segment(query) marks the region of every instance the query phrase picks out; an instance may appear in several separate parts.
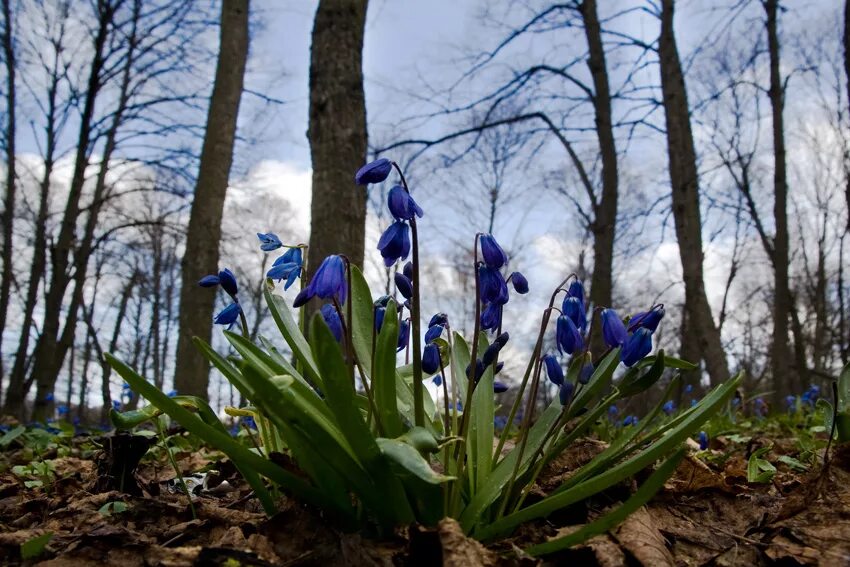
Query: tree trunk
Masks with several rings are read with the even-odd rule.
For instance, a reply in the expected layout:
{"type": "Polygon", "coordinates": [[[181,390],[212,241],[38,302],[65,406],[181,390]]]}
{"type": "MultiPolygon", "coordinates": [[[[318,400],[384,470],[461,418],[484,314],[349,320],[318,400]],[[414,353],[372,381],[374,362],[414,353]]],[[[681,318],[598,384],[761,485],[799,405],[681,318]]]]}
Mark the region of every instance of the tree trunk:
{"type": "MultiPolygon", "coordinates": [[[[16,189],[16,58],[13,40],[13,25],[10,4],[10,0],[2,0],[2,9],[4,20],[2,40],[7,77],[6,102],[7,123],[5,134],[6,166],[6,184],[2,218],[2,231],[3,235],[2,252],[3,271],[0,280],[0,337],[2,337],[6,323],[13,273],[12,259],[13,253],[13,226],[15,215],[16,189]]],[[[0,340],[0,396],[2,392],[3,362],[2,351],[2,340],[0,340]]]]}
{"type": "Polygon", "coordinates": [[[367,145],[366,114],[362,72],[362,52],[368,0],[320,0],[315,17],[311,45],[309,135],[313,172],[308,274],[312,274],[324,258],[331,254],[345,254],[352,263],[362,267],[364,255],[366,205],[366,190],[354,184],[354,174],[366,159],[367,145]]]}
{"type": "MultiPolygon", "coordinates": [[[[134,272],[127,282],[122,292],[112,334],[108,348],[110,353],[116,352],[121,331],[124,321],[129,302],[139,278],[138,274],[134,272]]],[[[89,323],[89,329],[100,361],[102,374],[101,391],[102,398],[101,421],[106,422],[111,404],[110,380],[111,368],[103,356],[101,349],[93,328],[90,318],[86,318],[89,323]]]]}
{"type": "MultiPolygon", "coordinates": [[[[596,0],[584,0],[580,6],[589,51],[588,64],[594,84],[594,96],[592,100],[594,107],[596,128],[602,167],[602,196],[594,211],[594,218],[591,228],[594,238],[594,264],[590,289],[590,301],[595,306],[611,306],[613,287],[613,261],[618,203],[618,161],[612,121],[611,98],[605,56],[597,10],[596,0]]],[[[591,338],[591,348],[594,353],[601,354],[605,349],[600,325],[595,325],[596,330],[591,338]]]]}
{"type": "Polygon", "coordinates": [[[186,247],[182,263],[182,282],[180,298],[179,333],[176,358],[175,387],[181,394],[195,395],[207,400],[209,365],[206,359],[195,347],[192,338],[196,336],[206,341],[210,341],[215,294],[199,290],[196,283],[205,275],[218,272],[219,250],[222,217],[232,160],[239,106],[243,87],[244,73],[249,46],[249,0],[224,0],[221,14],[220,49],[212,95],[210,101],[205,135],[187,235],[186,247]]]}
{"type": "MultiPolygon", "coordinates": [[[[845,83],[847,91],[847,97],[848,111],[850,111],[850,0],[845,0],[844,23],[843,44],[844,56],[845,83]]],[[[848,215],[846,227],[846,232],[850,233],[850,175],[847,175],[845,182],[845,196],[847,207],[847,213],[848,215]]],[[[850,171],[850,164],[846,164],[845,167],[850,171]]]]}
{"type": "Polygon", "coordinates": [[[712,384],[716,385],[729,378],[729,369],[720,336],[714,321],[705,291],[703,268],[702,230],[696,157],[690,121],[690,116],[684,79],[674,33],[674,0],[662,0],[661,27],[659,42],[659,58],[669,157],[669,167],[672,189],[672,208],[683,271],[685,287],[685,307],[688,332],[696,334],[701,357],[705,362],[712,384]]]}
{"type": "Polygon", "coordinates": [[[787,212],[787,187],[786,156],[783,119],[784,93],[780,71],[780,59],[777,20],[778,0],[765,0],[763,4],[767,15],[768,48],[770,63],[770,87],[768,92],[773,118],[772,135],[774,150],[774,213],[775,235],[773,240],[774,262],[774,293],[773,316],[774,321],[771,356],[772,374],[774,383],[775,401],[781,401],[784,387],[791,391],[798,391],[801,385],[790,371],[791,361],[788,336],[789,330],[789,317],[791,300],[788,279],[789,247],[787,212]]]}

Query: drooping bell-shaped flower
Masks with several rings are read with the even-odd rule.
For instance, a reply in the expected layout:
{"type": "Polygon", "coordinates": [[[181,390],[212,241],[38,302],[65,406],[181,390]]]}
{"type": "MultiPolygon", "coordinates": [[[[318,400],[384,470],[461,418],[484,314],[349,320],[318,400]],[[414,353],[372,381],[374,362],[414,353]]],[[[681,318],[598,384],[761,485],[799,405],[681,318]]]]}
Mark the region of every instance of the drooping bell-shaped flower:
{"type": "Polygon", "coordinates": [[[607,308],[602,310],[601,315],[602,330],[603,338],[607,346],[611,348],[615,348],[623,345],[628,337],[625,326],[617,313],[613,309],[607,308]]]}
{"type": "Polygon", "coordinates": [[[521,294],[525,294],[529,292],[529,286],[528,282],[526,278],[521,272],[515,271],[508,278],[511,282],[516,292],[521,294]]]}
{"type": "Polygon", "coordinates": [[[359,185],[365,185],[373,183],[378,183],[384,181],[390,174],[392,167],[392,162],[385,158],[380,158],[361,167],[355,174],[355,183],[359,185]]]}
{"type": "Polygon", "coordinates": [[[495,303],[491,303],[484,308],[481,315],[481,328],[486,331],[488,330],[495,331],[501,326],[502,312],[502,305],[495,303]]]}
{"type": "Polygon", "coordinates": [[[662,407],[662,411],[667,415],[672,415],[675,411],[675,404],[672,400],[668,400],[668,401],[664,403],[662,407]]]}
{"type": "Polygon", "coordinates": [[[630,426],[637,425],[639,421],[637,417],[638,416],[630,415],[623,419],[622,425],[625,427],[626,426],[630,426]]]}
{"type": "Polygon", "coordinates": [[[397,344],[397,353],[407,348],[409,340],[410,330],[410,322],[408,318],[400,322],[399,329],[399,334],[397,344]]]}
{"type": "MultiPolygon", "coordinates": [[[[477,359],[475,367],[475,375],[474,379],[476,383],[483,375],[485,371],[485,367],[481,359],[477,359]]],[[[467,365],[465,372],[466,375],[469,376],[471,367],[471,365],[467,365]]]]}
{"type": "Polygon", "coordinates": [[[422,357],[422,370],[427,374],[433,374],[439,371],[440,367],[440,355],[438,346],[434,343],[430,343],[425,346],[422,357]]]}
{"type": "Polygon", "coordinates": [[[407,276],[400,272],[396,272],[394,276],[396,287],[400,294],[406,299],[411,299],[413,294],[412,282],[407,276]]]}
{"type": "Polygon", "coordinates": [[[500,271],[488,266],[479,266],[479,282],[480,298],[483,303],[496,303],[503,306],[507,302],[509,298],[507,285],[500,271]]]}
{"type": "Polygon", "coordinates": [[[587,362],[587,363],[583,365],[579,373],[578,380],[580,384],[584,385],[588,384],[595,370],[593,365],[591,362],[587,362]]]}
{"type": "Polygon", "coordinates": [[[560,385],[559,392],[559,400],[562,406],[568,406],[572,399],[574,391],[574,386],[570,381],[566,381],[560,385]]]}
{"type": "Polygon", "coordinates": [[[260,242],[260,246],[261,250],[267,252],[275,250],[281,248],[283,245],[280,239],[276,234],[272,233],[257,233],[257,236],[260,242]]]}
{"type": "Polygon", "coordinates": [[[440,337],[444,328],[442,325],[436,324],[429,327],[425,335],[425,342],[430,343],[439,337],[440,337]]]}
{"type": "Polygon", "coordinates": [[[380,332],[382,327],[385,315],[386,309],[385,307],[375,307],[374,314],[374,328],[375,332],[380,332]]]}
{"type": "Polygon", "coordinates": [[[288,290],[301,274],[303,266],[302,251],[300,247],[294,247],[288,249],[285,253],[274,261],[271,269],[267,272],[266,276],[271,279],[279,281],[286,278],[286,283],[283,289],[288,290]]]}
{"type": "Polygon", "coordinates": [[[507,256],[504,251],[493,236],[489,234],[485,234],[480,237],[482,255],[485,263],[489,267],[495,269],[499,269],[507,263],[507,256]]]}
{"type": "Polygon", "coordinates": [[[647,328],[641,327],[636,330],[627,340],[624,345],[620,356],[621,360],[625,365],[630,367],[649,354],[652,349],[652,331],[647,328]]]}
{"type": "Polygon", "coordinates": [[[564,376],[562,367],[555,356],[551,354],[547,354],[542,357],[542,361],[546,368],[547,376],[552,383],[559,386],[564,383],[564,376]]]}
{"type": "Polygon", "coordinates": [[[482,357],[482,361],[485,367],[492,365],[496,359],[502,347],[498,342],[494,342],[486,349],[482,357]]]}
{"type": "Polygon", "coordinates": [[[443,382],[441,374],[438,374],[433,377],[432,382],[434,384],[438,387],[442,385],[443,382]]]}
{"type": "Polygon", "coordinates": [[[707,450],[709,446],[709,439],[707,433],[704,431],[700,431],[698,438],[699,442],[700,450],[707,450]]]}
{"type": "Polygon", "coordinates": [[[493,389],[494,393],[498,394],[503,393],[509,389],[508,385],[502,382],[498,381],[494,381],[493,385],[493,389]]]}
{"type": "Polygon", "coordinates": [[[332,333],[337,342],[342,342],[343,333],[341,317],[335,307],[331,304],[324,304],[321,309],[321,314],[326,324],[332,333]]]}
{"type": "Polygon", "coordinates": [[[324,259],[307,287],[300,292],[293,302],[294,307],[300,307],[313,297],[319,297],[323,299],[332,299],[336,297],[340,303],[344,305],[347,295],[347,284],[345,274],[345,262],[340,255],[330,255],[324,259]]]}
{"type": "Polygon", "coordinates": [[[572,319],[565,315],[558,316],[556,327],[556,340],[559,350],[571,355],[575,352],[583,349],[583,340],[579,331],[572,319]]]}
{"type": "Polygon", "coordinates": [[[572,297],[578,299],[582,306],[586,305],[585,298],[585,291],[582,283],[578,280],[573,280],[570,284],[568,288],[568,297],[572,297]]]}
{"type": "Polygon", "coordinates": [[[409,261],[404,264],[402,272],[409,280],[413,281],[413,265],[411,261],[409,261]]]}
{"type": "Polygon", "coordinates": [[[235,299],[238,292],[238,286],[234,275],[229,269],[225,268],[216,275],[214,274],[205,276],[197,283],[202,287],[214,287],[220,285],[225,292],[235,299]]]}
{"type": "Polygon", "coordinates": [[[241,306],[236,302],[230,304],[217,314],[214,316],[214,323],[217,324],[226,325],[230,326],[236,322],[241,312],[241,306]]]}
{"type": "Polygon", "coordinates": [[[632,316],[629,322],[628,332],[632,332],[639,328],[644,328],[649,329],[652,333],[656,330],[661,320],[665,316],[665,311],[663,307],[656,308],[647,312],[641,312],[632,316]]]}
{"type": "Polygon", "coordinates": [[[428,324],[429,327],[434,327],[435,325],[439,325],[447,328],[448,322],[448,317],[446,313],[442,313],[437,313],[433,315],[428,324]]]}
{"type": "Polygon", "coordinates": [[[415,216],[422,217],[424,213],[420,206],[416,203],[412,196],[403,187],[396,185],[388,192],[388,207],[390,212],[396,220],[401,220],[408,221],[413,220],[415,216]]]}
{"type": "Polygon", "coordinates": [[[494,370],[494,374],[498,374],[504,367],[504,363],[505,362],[501,361],[497,363],[494,370]]]}
{"type": "Polygon", "coordinates": [[[563,314],[570,318],[578,329],[583,333],[586,329],[587,324],[586,315],[583,302],[578,297],[568,297],[563,300],[562,307],[563,314]]]}
{"type": "Polygon", "coordinates": [[[392,266],[396,261],[406,259],[410,251],[411,244],[408,225],[402,221],[396,221],[389,226],[384,232],[380,238],[377,247],[380,251],[385,263],[387,267],[392,266]]]}

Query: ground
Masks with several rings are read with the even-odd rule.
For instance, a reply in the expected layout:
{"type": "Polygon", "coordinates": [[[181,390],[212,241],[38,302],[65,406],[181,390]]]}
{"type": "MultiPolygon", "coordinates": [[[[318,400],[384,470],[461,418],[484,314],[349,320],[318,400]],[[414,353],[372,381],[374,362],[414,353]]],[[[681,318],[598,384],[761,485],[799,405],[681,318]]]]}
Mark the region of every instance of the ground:
{"type": "MultiPolygon", "coordinates": [[[[19,439],[8,444],[2,454],[5,472],[0,473],[0,559],[1,563],[59,566],[112,565],[127,567],[149,565],[433,565],[626,565],[850,565],[850,447],[833,447],[828,465],[823,465],[823,449],[806,465],[799,460],[799,446],[795,439],[714,438],[709,452],[695,447],[655,499],[615,530],[562,554],[537,560],[526,556],[519,550],[590,521],[634,488],[622,485],[593,500],[555,514],[543,522],[522,526],[510,539],[482,545],[465,537],[451,519],[432,529],[410,527],[383,541],[336,531],[317,513],[282,495],[281,512],[268,519],[226,459],[177,433],[171,436],[173,453],[183,474],[212,468],[206,488],[193,499],[194,515],[186,497],[173,486],[174,472],[162,447],[152,437],[71,437],[35,448],[19,439]],[[747,482],[753,454],[768,447],[760,456],[777,470],[756,482],[747,482]],[[145,453],[149,445],[154,446],[135,471],[126,471],[127,460],[145,453]],[[49,473],[32,465],[38,462],[53,464],[49,473]]],[[[600,440],[586,439],[575,444],[542,475],[534,494],[543,496],[605,446],[600,440]]]]}

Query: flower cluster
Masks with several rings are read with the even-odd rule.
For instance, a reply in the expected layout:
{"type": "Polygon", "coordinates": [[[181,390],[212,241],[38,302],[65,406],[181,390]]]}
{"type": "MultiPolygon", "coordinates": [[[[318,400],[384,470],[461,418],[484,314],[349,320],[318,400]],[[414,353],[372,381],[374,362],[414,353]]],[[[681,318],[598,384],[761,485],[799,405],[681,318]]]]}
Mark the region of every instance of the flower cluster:
{"type": "Polygon", "coordinates": [[[287,251],[273,262],[271,269],[267,272],[266,277],[276,281],[287,280],[283,289],[288,290],[301,275],[303,271],[303,261],[302,246],[288,246],[284,245],[276,234],[272,233],[257,233],[261,250],[265,252],[273,251],[283,247],[288,247],[287,251]]]}
{"type": "MultiPolygon", "coordinates": [[[[385,295],[376,300],[373,305],[374,313],[374,327],[375,333],[379,333],[383,325],[388,302],[392,300],[391,296],[385,295]]],[[[397,353],[406,349],[409,343],[410,329],[410,318],[400,320],[399,327],[399,332],[397,342],[397,353]]]]}
{"type": "Polygon", "coordinates": [[[603,337],[607,345],[611,348],[622,347],[620,359],[627,366],[632,366],[651,352],[652,348],[652,336],[665,314],[664,305],[659,305],[648,311],[636,314],[630,318],[628,329],[614,310],[609,308],[603,309],[601,315],[603,337]]]}
{"type": "Polygon", "coordinates": [[[197,283],[202,287],[216,287],[220,286],[231,298],[234,301],[214,316],[214,324],[228,325],[228,328],[232,327],[238,319],[242,311],[239,301],[237,297],[238,289],[237,283],[234,275],[229,269],[225,268],[218,273],[205,276],[197,283]]]}
{"type": "MultiPolygon", "coordinates": [[[[448,316],[444,313],[438,313],[431,317],[425,336],[425,346],[423,350],[422,361],[422,368],[425,373],[431,375],[441,370],[441,361],[439,347],[435,342],[442,334],[445,329],[448,333],[448,316]]],[[[433,382],[439,387],[442,383],[442,374],[434,377],[433,382]]]]}
{"type": "Polygon", "coordinates": [[[478,274],[479,298],[483,307],[480,320],[482,330],[496,331],[501,328],[503,307],[509,300],[509,295],[507,283],[511,282],[516,292],[522,294],[528,293],[529,289],[527,279],[519,272],[513,272],[506,279],[500,270],[507,265],[508,259],[506,253],[491,234],[484,234],[479,237],[483,261],[477,266],[478,274]]]}

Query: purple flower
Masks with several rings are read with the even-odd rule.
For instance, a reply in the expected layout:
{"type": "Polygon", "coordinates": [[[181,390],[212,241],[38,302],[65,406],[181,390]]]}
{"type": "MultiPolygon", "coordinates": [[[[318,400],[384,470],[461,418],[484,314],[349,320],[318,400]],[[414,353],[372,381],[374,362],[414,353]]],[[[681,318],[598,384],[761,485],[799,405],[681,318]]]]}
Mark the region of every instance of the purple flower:
{"type": "Polygon", "coordinates": [[[257,236],[260,242],[260,246],[261,250],[267,252],[275,250],[281,248],[283,245],[280,239],[276,234],[272,233],[257,233],[257,236]]]}
{"type": "Polygon", "coordinates": [[[422,357],[422,370],[427,374],[433,374],[439,371],[440,367],[440,356],[439,349],[436,344],[430,343],[425,346],[422,357]]]}
{"type": "Polygon", "coordinates": [[[509,389],[508,385],[502,382],[496,381],[494,381],[493,386],[494,393],[499,394],[504,392],[508,390],[509,389]]]}
{"type": "Polygon", "coordinates": [[[649,329],[652,333],[656,330],[661,320],[665,316],[665,311],[663,307],[646,312],[641,312],[632,316],[629,322],[628,332],[632,332],[639,328],[644,328],[649,329]]]}
{"type": "Polygon", "coordinates": [[[435,313],[430,320],[428,326],[433,327],[436,325],[440,325],[447,328],[448,322],[448,318],[447,314],[443,313],[435,313]]]}
{"type": "Polygon", "coordinates": [[[578,329],[583,333],[586,329],[587,324],[586,315],[583,303],[578,297],[568,297],[563,300],[562,307],[563,314],[570,318],[578,329]]]}
{"type": "Polygon", "coordinates": [[[645,327],[641,327],[636,330],[628,339],[624,345],[620,355],[621,360],[625,365],[630,367],[649,354],[652,349],[652,331],[645,327]]]}
{"type": "Polygon", "coordinates": [[[238,291],[237,283],[234,275],[229,269],[225,268],[216,275],[208,275],[203,277],[198,283],[201,287],[213,287],[220,285],[225,291],[229,295],[235,299],[238,291]]]}
{"type": "Polygon", "coordinates": [[[406,259],[410,251],[411,244],[408,225],[402,221],[396,221],[387,228],[379,240],[377,247],[380,251],[385,263],[387,267],[392,266],[396,261],[406,259]]]}
{"type": "Polygon", "coordinates": [[[422,217],[424,213],[420,206],[417,204],[413,198],[403,187],[396,185],[388,192],[388,207],[390,212],[395,219],[407,221],[413,220],[415,216],[422,217]]]}
{"type": "Polygon", "coordinates": [[[623,345],[628,337],[625,326],[617,313],[613,309],[607,308],[602,310],[601,315],[602,330],[603,338],[607,346],[611,348],[615,348],[623,345]]]}
{"type": "Polygon", "coordinates": [[[383,322],[386,310],[386,307],[376,307],[374,314],[374,329],[376,332],[380,332],[383,322]]]}
{"type": "Polygon", "coordinates": [[[672,415],[675,411],[675,405],[673,401],[674,400],[669,400],[662,406],[662,410],[667,416],[672,415]]]}
{"type": "Polygon", "coordinates": [[[489,267],[495,269],[499,269],[507,263],[507,257],[504,251],[492,235],[489,234],[485,234],[480,237],[482,255],[485,263],[489,267]]]}
{"type": "Polygon", "coordinates": [[[704,430],[699,433],[699,442],[700,450],[707,450],[709,446],[709,439],[707,434],[704,430]]]}
{"type": "Polygon", "coordinates": [[[217,314],[214,316],[214,323],[218,324],[231,326],[237,321],[241,312],[241,306],[236,302],[230,304],[217,314]]]}
{"type": "Polygon", "coordinates": [[[572,319],[564,315],[558,316],[556,327],[556,339],[559,351],[571,354],[583,348],[583,340],[578,329],[572,319]]]}
{"type": "Polygon", "coordinates": [[[355,183],[358,185],[365,185],[373,183],[378,183],[383,181],[388,177],[392,167],[391,161],[385,158],[380,158],[361,167],[355,175],[355,183]]]}
{"type": "Polygon", "coordinates": [[[574,391],[574,387],[571,382],[565,381],[560,385],[559,392],[559,399],[562,406],[566,406],[570,403],[574,391]]]}
{"type": "Polygon", "coordinates": [[[637,417],[633,415],[629,415],[623,420],[622,425],[624,426],[637,425],[639,421],[637,417]]]}
{"type": "Polygon", "coordinates": [[[485,367],[492,365],[502,347],[498,342],[495,342],[487,347],[482,357],[482,361],[485,367]]]}
{"type": "Polygon", "coordinates": [[[313,297],[319,297],[323,299],[332,299],[336,297],[342,305],[346,302],[347,290],[347,284],[345,274],[345,263],[342,257],[338,255],[331,255],[323,260],[307,287],[300,292],[293,302],[294,307],[300,307],[313,297]]]}
{"type": "Polygon", "coordinates": [[[482,330],[490,330],[495,331],[501,326],[502,310],[502,305],[493,303],[485,307],[481,315],[481,326],[482,330]]]}
{"type": "Polygon", "coordinates": [[[511,282],[516,292],[521,294],[525,294],[529,292],[529,286],[528,282],[526,278],[521,272],[515,271],[508,278],[511,282]]]}
{"type": "Polygon", "coordinates": [[[320,311],[324,321],[332,333],[337,342],[341,343],[343,335],[342,322],[338,312],[334,306],[326,303],[322,306],[320,311]]]}
{"type": "Polygon", "coordinates": [[[580,384],[584,385],[588,384],[595,370],[592,363],[589,362],[584,365],[579,373],[578,380],[580,384]]]}
{"type": "Polygon", "coordinates": [[[409,340],[410,330],[410,323],[409,319],[404,319],[400,324],[399,328],[399,332],[397,344],[397,353],[407,348],[409,340]]]}
{"type": "Polygon", "coordinates": [[[396,287],[400,294],[406,299],[411,299],[413,294],[412,283],[410,279],[407,276],[400,272],[396,272],[394,276],[396,287]]]}
{"type": "Polygon", "coordinates": [[[548,378],[554,384],[559,386],[564,383],[564,375],[560,364],[554,355],[551,354],[547,354],[542,357],[542,361],[545,365],[548,378]]]}
{"type": "Polygon", "coordinates": [[[585,304],[585,293],[583,285],[580,280],[574,280],[569,286],[567,293],[569,297],[577,298],[583,307],[585,304]]]}
{"type": "Polygon", "coordinates": [[[483,303],[495,303],[502,305],[508,302],[508,290],[507,285],[500,271],[497,269],[486,266],[479,266],[479,276],[480,298],[483,303]]]}
{"type": "Polygon", "coordinates": [[[436,324],[429,327],[425,335],[425,340],[426,344],[432,342],[436,339],[440,337],[442,332],[444,328],[442,325],[436,324]]]}

